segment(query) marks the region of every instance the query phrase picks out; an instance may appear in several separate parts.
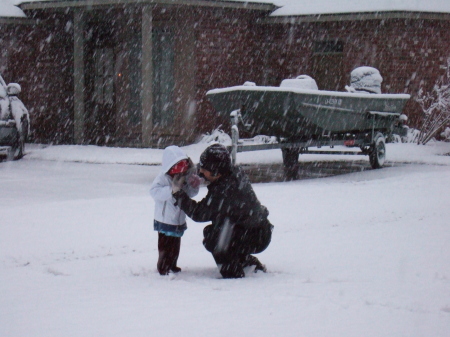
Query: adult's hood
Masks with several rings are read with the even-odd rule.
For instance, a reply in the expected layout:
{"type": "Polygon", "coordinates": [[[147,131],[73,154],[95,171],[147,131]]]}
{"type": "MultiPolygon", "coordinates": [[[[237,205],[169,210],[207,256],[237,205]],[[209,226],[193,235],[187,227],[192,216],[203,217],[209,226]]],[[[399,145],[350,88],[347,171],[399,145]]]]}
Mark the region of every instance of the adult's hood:
{"type": "Polygon", "coordinates": [[[162,172],[167,173],[171,167],[180,161],[184,159],[188,159],[187,155],[177,146],[173,145],[164,149],[162,161],[162,172]]]}

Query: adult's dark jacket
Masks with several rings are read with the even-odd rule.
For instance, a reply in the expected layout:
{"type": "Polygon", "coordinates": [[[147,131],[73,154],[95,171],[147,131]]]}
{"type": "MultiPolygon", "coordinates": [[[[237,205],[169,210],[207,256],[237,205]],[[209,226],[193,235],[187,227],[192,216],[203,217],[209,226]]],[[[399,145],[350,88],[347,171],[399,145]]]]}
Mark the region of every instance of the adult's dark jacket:
{"type": "Polygon", "coordinates": [[[247,176],[240,167],[233,167],[231,172],[224,174],[217,180],[207,186],[208,192],[204,199],[199,202],[193,200],[182,190],[174,194],[177,203],[184,212],[193,220],[197,222],[204,222],[211,221],[216,231],[225,224],[228,224],[241,227],[244,229],[267,227],[271,225],[267,219],[269,213],[266,207],[259,202],[247,176]]]}

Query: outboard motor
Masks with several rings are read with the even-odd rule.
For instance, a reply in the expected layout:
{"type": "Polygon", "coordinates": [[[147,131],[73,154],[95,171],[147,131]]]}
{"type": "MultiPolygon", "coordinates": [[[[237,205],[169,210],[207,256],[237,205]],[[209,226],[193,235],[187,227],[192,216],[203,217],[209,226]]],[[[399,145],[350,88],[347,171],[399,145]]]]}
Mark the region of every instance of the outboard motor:
{"type": "Polygon", "coordinates": [[[383,79],[379,72],[376,68],[364,66],[365,67],[359,67],[355,69],[351,72],[351,82],[350,87],[346,86],[347,91],[352,92],[365,92],[370,93],[381,94],[381,84],[383,79]]]}

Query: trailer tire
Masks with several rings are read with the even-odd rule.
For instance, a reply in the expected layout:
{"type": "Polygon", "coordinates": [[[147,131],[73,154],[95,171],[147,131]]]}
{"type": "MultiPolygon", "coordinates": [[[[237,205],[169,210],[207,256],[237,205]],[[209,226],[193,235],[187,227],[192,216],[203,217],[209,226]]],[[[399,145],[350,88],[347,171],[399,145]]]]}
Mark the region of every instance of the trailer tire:
{"type": "Polygon", "coordinates": [[[382,133],[377,133],[374,138],[373,141],[369,155],[369,159],[371,166],[373,169],[377,169],[383,167],[385,161],[386,155],[385,138],[382,133]]]}
{"type": "Polygon", "coordinates": [[[282,148],[282,154],[283,158],[284,170],[285,179],[288,180],[294,180],[298,179],[298,171],[299,167],[298,165],[298,161],[300,150],[301,149],[295,148],[282,148]]]}

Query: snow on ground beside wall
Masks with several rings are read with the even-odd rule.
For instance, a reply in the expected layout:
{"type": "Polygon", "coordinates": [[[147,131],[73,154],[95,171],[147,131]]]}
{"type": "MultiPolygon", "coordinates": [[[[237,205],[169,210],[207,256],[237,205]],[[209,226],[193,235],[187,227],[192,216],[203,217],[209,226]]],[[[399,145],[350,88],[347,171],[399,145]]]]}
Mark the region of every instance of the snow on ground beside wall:
{"type": "MultiPolygon", "coordinates": [[[[268,267],[268,274],[251,274],[240,280],[222,280],[212,258],[201,245],[203,225],[188,220],[188,229],[183,237],[179,265],[183,270],[180,274],[163,277],[156,273],[157,235],[152,229],[153,202],[147,190],[160,168],[161,150],[125,149],[79,146],[28,147],[24,160],[0,163],[0,336],[16,337],[105,336],[112,337],[169,336],[219,336],[404,337],[448,337],[450,329],[450,252],[449,209],[450,163],[450,143],[434,143],[426,146],[410,144],[387,144],[388,161],[397,162],[395,166],[325,178],[279,183],[254,184],[255,192],[270,212],[270,220],[275,226],[272,243],[267,250],[258,256],[268,267]]],[[[240,163],[281,162],[281,150],[237,154],[240,163]]],[[[196,162],[206,143],[183,148],[196,162]]],[[[323,156],[326,160],[365,160],[358,156],[323,156]]],[[[322,156],[305,155],[300,160],[320,160],[322,156]]],[[[198,199],[207,192],[203,186],[198,199]]]]}
{"type": "MultiPolygon", "coordinates": [[[[163,149],[112,148],[108,147],[70,145],[52,146],[44,146],[29,144],[26,149],[28,159],[74,162],[118,164],[160,165],[162,156],[163,149]]],[[[446,164],[450,157],[442,156],[443,154],[450,153],[449,143],[431,142],[425,146],[420,146],[413,144],[390,143],[386,144],[386,154],[388,162],[407,162],[441,164],[446,164]]],[[[238,164],[268,163],[282,162],[281,150],[276,149],[274,150],[259,151],[240,153],[237,154],[237,160],[238,164]]],[[[309,162],[313,161],[334,160],[368,160],[368,157],[363,156],[345,155],[299,155],[299,161],[309,162]]],[[[196,143],[182,148],[196,163],[201,153],[210,143],[196,143]]],[[[341,151],[359,151],[359,148],[350,148],[337,146],[332,150],[341,151]]],[[[330,147],[323,147],[322,150],[329,151],[330,147]]],[[[310,150],[319,150],[319,149],[311,147],[310,150]]]]}

